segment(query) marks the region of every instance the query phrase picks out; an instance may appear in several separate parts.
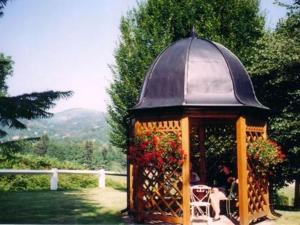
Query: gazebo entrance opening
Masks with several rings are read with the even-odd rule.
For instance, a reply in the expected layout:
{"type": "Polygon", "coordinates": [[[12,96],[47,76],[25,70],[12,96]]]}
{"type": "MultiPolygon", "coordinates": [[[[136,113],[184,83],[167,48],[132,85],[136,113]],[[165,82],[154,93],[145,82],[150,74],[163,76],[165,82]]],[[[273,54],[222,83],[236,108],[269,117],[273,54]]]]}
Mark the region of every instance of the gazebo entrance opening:
{"type": "Polygon", "coordinates": [[[222,171],[220,175],[221,166],[225,166],[230,168],[232,176],[237,177],[236,137],[235,122],[234,120],[224,119],[218,118],[220,119],[191,119],[191,138],[190,136],[191,151],[190,160],[192,164],[193,171],[199,175],[200,179],[199,183],[208,185],[209,186],[216,186],[218,183],[218,179],[222,173],[222,171]]]}
{"type": "MultiPolygon", "coordinates": [[[[211,199],[207,197],[203,199],[210,202],[210,216],[213,218],[220,218],[220,215],[225,215],[235,223],[239,221],[238,208],[238,197],[237,152],[236,138],[235,119],[221,118],[191,118],[190,139],[191,150],[190,159],[191,166],[190,177],[190,184],[199,200],[204,194],[193,189],[201,189],[203,187],[197,185],[201,184],[213,188],[216,193],[210,195],[211,199]],[[216,196],[221,196],[222,200],[216,199],[216,196]],[[216,214],[215,210],[220,211],[216,214]],[[199,174],[200,180],[197,179],[199,174]]],[[[204,216],[200,217],[202,212],[196,212],[198,219],[203,218],[199,221],[205,221],[204,216]]]]}

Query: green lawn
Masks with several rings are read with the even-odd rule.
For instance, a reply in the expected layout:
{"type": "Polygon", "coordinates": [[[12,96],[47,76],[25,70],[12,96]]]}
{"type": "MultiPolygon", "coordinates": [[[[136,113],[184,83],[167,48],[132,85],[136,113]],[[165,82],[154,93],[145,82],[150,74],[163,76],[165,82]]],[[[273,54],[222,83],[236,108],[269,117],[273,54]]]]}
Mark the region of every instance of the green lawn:
{"type": "Polygon", "coordinates": [[[27,224],[31,223],[48,224],[52,223],[75,224],[117,224],[122,222],[121,220],[120,211],[126,207],[126,192],[120,188],[118,189],[109,188],[101,189],[95,188],[93,189],[86,189],[74,191],[49,191],[19,192],[0,192],[0,223],[20,223],[27,224]]]}
{"type": "Polygon", "coordinates": [[[300,225],[300,211],[287,211],[277,210],[275,211],[283,215],[278,219],[275,222],[276,225],[300,225]]]}
{"type": "MultiPolygon", "coordinates": [[[[120,211],[126,207],[126,192],[124,189],[124,184],[120,185],[120,179],[113,178],[108,180],[107,184],[111,185],[115,188],[110,188],[112,187],[102,189],[96,188],[71,191],[40,191],[4,192],[0,192],[0,223],[29,224],[114,224],[118,224],[122,223],[120,211]]],[[[300,225],[300,211],[282,211],[282,210],[277,212],[283,215],[278,220],[274,221],[274,224],[279,225],[300,225]]]]}

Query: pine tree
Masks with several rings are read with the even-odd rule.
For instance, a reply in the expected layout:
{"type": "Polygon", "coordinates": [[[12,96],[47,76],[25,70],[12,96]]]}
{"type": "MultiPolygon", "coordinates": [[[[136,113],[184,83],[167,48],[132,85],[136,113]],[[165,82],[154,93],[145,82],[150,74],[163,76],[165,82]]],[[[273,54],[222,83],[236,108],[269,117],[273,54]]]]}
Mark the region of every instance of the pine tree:
{"type": "MultiPolygon", "coordinates": [[[[13,75],[13,62],[10,57],[3,55],[5,54],[0,53],[0,138],[7,134],[4,128],[15,128],[22,129],[26,128],[23,119],[29,120],[39,118],[46,118],[52,116],[52,113],[48,112],[47,110],[55,105],[54,101],[62,98],[66,98],[72,95],[72,91],[63,92],[57,91],[53,91],[37,92],[29,94],[24,94],[17,96],[7,96],[7,88],[6,81],[7,77],[13,75]]],[[[20,141],[16,142],[12,141],[5,143],[0,141],[0,153],[8,155],[13,152],[17,149],[19,149],[20,141]]],[[[6,0],[0,0],[0,16],[2,16],[4,7],[8,1],[6,0]]]]}

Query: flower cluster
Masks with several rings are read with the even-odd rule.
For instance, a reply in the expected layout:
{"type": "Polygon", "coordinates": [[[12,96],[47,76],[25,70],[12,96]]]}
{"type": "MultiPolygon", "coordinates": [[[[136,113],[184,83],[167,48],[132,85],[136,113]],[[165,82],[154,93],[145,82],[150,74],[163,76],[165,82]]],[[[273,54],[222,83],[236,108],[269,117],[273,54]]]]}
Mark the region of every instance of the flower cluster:
{"type": "Polygon", "coordinates": [[[165,169],[165,166],[172,167],[176,167],[183,164],[184,156],[184,152],[181,146],[180,138],[173,133],[166,133],[150,132],[148,131],[136,137],[132,142],[132,144],[129,149],[129,159],[131,162],[140,166],[150,166],[154,167],[159,170],[165,169]]]}
{"type": "Polygon", "coordinates": [[[248,156],[258,162],[261,168],[264,169],[268,169],[273,166],[274,166],[284,161],[285,157],[285,155],[282,150],[280,146],[274,141],[268,140],[259,139],[249,144],[247,150],[248,156]]]}

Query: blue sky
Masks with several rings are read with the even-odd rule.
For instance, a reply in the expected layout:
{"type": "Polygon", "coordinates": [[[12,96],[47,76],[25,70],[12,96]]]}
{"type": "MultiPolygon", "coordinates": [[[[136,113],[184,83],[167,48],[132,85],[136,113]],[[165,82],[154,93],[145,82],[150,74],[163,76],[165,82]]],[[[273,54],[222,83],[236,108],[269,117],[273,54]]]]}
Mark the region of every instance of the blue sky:
{"type": "MultiPolygon", "coordinates": [[[[109,98],[105,91],[111,80],[111,72],[107,65],[113,63],[113,53],[118,42],[120,17],[126,14],[126,11],[136,5],[136,0],[42,0],[14,0],[9,2],[4,11],[4,15],[0,20],[0,52],[11,56],[15,63],[13,77],[8,79],[9,91],[10,96],[37,91],[52,90],[73,90],[75,93],[73,97],[67,100],[61,100],[53,110],[55,112],[77,107],[105,111],[109,98]]],[[[261,0],[261,12],[266,15],[266,27],[272,29],[276,24],[279,18],[283,17],[286,13],[284,8],[273,5],[271,0],[261,0]]],[[[292,0],[286,0],[283,2],[292,2],[292,0]]]]}

